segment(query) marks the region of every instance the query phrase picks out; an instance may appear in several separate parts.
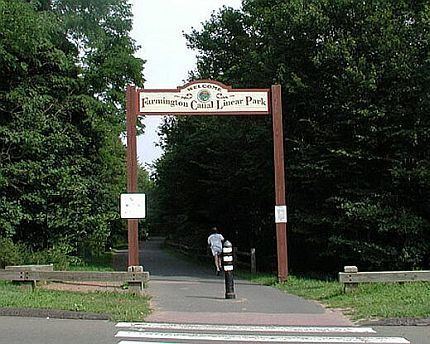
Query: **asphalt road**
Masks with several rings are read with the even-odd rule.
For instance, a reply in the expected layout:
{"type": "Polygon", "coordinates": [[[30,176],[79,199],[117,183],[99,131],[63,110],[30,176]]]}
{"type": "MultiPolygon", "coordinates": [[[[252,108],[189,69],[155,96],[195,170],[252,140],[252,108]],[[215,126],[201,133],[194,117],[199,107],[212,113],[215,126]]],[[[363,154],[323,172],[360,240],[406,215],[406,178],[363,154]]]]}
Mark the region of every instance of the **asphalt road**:
{"type": "MultiPolygon", "coordinates": [[[[121,337],[131,333],[167,336],[173,332],[169,331],[157,331],[153,329],[148,332],[137,332],[130,328],[116,327],[115,323],[107,321],[54,319],[18,317],[10,317],[2,316],[0,320],[0,344],[77,344],[92,344],[96,343],[113,344],[126,344],[144,342],[155,342],[160,343],[160,339],[132,337],[121,337]]],[[[262,341],[266,338],[275,335],[262,332],[239,331],[234,333],[227,331],[202,331],[182,329],[173,333],[170,341],[166,339],[161,342],[169,342],[173,339],[175,343],[183,341],[177,339],[179,334],[197,338],[185,342],[190,343],[224,343],[228,341],[213,339],[231,338],[227,336],[237,336],[243,339],[250,335],[262,341]],[[197,340],[208,334],[213,338],[209,340],[197,340]]],[[[430,328],[426,326],[393,326],[381,327],[371,327],[377,332],[366,335],[378,338],[387,336],[407,338],[410,343],[419,344],[429,344],[430,328]]],[[[321,337],[321,334],[309,333],[305,334],[301,333],[283,334],[278,335],[291,337],[295,336],[299,340],[305,336],[321,337]]],[[[352,343],[351,337],[363,337],[361,333],[353,334],[340,334],[345,338],[345,343],[352,343]]],[[[340,336],[335,333],[326,333],[328,339],[340,336]]],[[[319,343],[330,343],[330,341],[319,341],[319,343]]],[[[229,339],[228,343],[235,343],[229,339]]],[[[257,341],[247,341],[251,343],[257,341]]]]}
{"type": "Polygon", "coordinates": [[[2,316],[0,319],[0,344],[7,344],[71,344],[75,343],[84,344],[104,343],[109,344],[115,344],[119,341],[114,337],[115,333],[115,323],[105,320],[78,320],[42,318],[14,317],[2,316]]]}

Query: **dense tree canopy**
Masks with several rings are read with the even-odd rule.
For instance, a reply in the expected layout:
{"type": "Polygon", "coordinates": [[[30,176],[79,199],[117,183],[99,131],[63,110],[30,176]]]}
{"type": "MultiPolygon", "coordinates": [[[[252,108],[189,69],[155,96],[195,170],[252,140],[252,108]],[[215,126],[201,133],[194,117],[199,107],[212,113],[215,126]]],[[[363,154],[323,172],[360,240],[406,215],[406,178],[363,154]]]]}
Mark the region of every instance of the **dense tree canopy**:
{"type": "MultiPolygon", "coordinates": [[[[194,30],[187,35],[189,46],[199,53],[197,70],[190,74],[192,78],[210,78],[238,87],[268,87],[274,82],[283,86],[286,167],[289,213],[290,262],[293,269],[328,269],[336,271],[344,265],[353,264],[362,268],[385,269],[429,267],[430,261],[430,67],[430,5],[428,1],[282,0],[244,0],[242,10],[224,8],[205,23],[202,30],[194,30]]],[[[272,163],[270,122],[259,119],[215,118],[183,118],[166,122],[163,128],[165,154],[157,165],[158,187],[164,198],[160,199],[160,218],[171,224],[180,222],[176,236],[183,238],[185,231],[203,236],[212,220],[221,223],[227,233],[239,246],[248,245],[262,246],[263,258],[273,254],[273,200],[272,163]]]]}
{"type": "Polygon", "coordinates": [[[137,48],[129,36],[131,28],[131,6],[124,0],[56,0],[48,1],[0,0],[0,67],[1,71],[0,94],[0,235],[29,244],[35,249],[46,248],[63,241],[78,249],[88,248],[93,251],[103,247],[115,226],[119,227],[117,203],[118,195],[124,188],[124,148],[119,138],[123,129],[125,84],[132,82],[142,86],[142,61],[132,56],[137,48]]]}

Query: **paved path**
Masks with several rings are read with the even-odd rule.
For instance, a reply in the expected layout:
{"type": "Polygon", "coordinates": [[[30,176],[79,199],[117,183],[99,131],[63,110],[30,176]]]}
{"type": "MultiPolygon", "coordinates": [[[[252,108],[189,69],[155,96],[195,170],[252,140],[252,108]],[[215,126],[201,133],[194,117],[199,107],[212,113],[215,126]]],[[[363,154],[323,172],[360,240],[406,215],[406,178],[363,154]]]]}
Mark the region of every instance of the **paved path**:
{"type": "Polygon", "coordinates": [[[224,277],[215,275],[215,270],[186,261],[170,254],[162,249],[162,238],[152,238],[141,245],[141,259],[145,270],[150,272],[150,281],[147,289],[152,298],[153,313],[145,320],[156,322],[204,323],[219,324],[288,325],[313,326],[351,326],[351,322],[339,312],[325,309],[318,304],[280,291],[274,288],[254,284],[244,280],[236,279],[235,284],[236,299],[230,300],[225,299],[224,277]]]}

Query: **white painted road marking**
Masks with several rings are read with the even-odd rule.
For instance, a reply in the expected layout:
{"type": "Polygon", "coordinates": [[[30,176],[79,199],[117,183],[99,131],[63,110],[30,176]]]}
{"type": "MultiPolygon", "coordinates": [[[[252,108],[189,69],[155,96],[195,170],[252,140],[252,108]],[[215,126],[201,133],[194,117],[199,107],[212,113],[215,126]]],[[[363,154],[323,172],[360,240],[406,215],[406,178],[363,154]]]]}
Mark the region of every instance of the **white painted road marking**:
{"type": "Polygon", "coordinates": [[[125,331],[119,331],[114,337],[129,338],[160,339],[164,340],[168,339],[179,340],[204,340],[208,341],[239,342],[274,342],[297,343],[345,343],[368,344],[410,344],[410,342],[404,338],[398,337],[341,337],[305,336],[285,336],[281,335],[277,336],[271,335],[228,335],[196,333],[175,333],[147,332],[125,331]]]}
{"type": "Polygon", "coordinates": [[[121,328],[144,329],[182,330],[197,331],[215,331],[219,332],[221,331],[225,332],[229,331],[240,332],[271,332],[294,333],[377,333],[372,328],[366,327],[314,327],[282,326],[256,326],[234,325],[223,325],[201,324],[168,323],[143,323],[120,322],[116,326],[121,328]]]}
{"type": "Polygon", "coordinates": [[[117,344],[152,344],[156,343],[161,344],[184,344],[186,343],[182,343],[166,342],[152,342],[154,341],[148,342],[144,342],[138,341],[140,342],[134,341],[121,341],[117,344]]]}

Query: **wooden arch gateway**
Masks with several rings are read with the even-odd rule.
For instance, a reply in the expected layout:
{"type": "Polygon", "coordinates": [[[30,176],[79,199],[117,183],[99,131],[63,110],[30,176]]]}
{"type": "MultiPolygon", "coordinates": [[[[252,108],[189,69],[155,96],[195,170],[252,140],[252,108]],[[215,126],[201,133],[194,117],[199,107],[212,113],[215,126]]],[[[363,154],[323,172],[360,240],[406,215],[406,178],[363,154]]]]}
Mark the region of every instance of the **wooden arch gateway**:
{"type": "MultiPolygon", "coordinates": [[[[126,97],[127,145],[127,193],[137,193],[137,157],[136,132],[137,116],[142,115],[219,115],[238,116],[243,115],[272,116],[273,125],[275,188],[275,215],[277,246],[278,280],[282,281],[288,278],[287,239],[287,213],[284,162],[281,85],[272,85],[270,89],[234,89],[217,81],[209,80],[197,80],[175,89],[138,89],[133,86],[127,86],[126,97]]],[[[128,219],[128,266],[139,266],[138,233],[138,219],[128,219]]]]}

